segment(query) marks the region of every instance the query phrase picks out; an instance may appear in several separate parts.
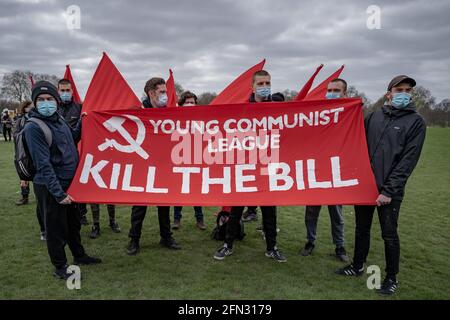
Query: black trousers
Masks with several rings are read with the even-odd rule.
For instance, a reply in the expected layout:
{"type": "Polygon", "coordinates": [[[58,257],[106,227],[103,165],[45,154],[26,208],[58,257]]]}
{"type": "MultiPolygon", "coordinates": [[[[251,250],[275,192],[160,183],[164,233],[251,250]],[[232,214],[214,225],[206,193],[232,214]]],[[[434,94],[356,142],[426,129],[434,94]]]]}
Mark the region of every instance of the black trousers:
{"type": "Polygon", "coordinates": [[[400,247],[400,243],[397,228],[401,201],[392,200],[390,204],[378,207],[372,206],[355,206],[356,227],[355,232],[355,247],[353,263],[356,268],[361,268],[366,261],[370,246],[370,232],[375,208],[377,208],[380,225],[385,247],[386,270],[387,276],[395,276],[399,271],[400,247]]]}
{"type": "MultiPolygon", "coordinates": [[[[93,218],[93,224],[97,224],[98,225],[100,221],[100,205],[98,204],[92,204],[90,205],[91,209],[93,218]]],[[[115,222],[115,205],[107,204],[107,210],[109,217],[110,223],[115,222]]]]}
{"type": "MultiPolygon", "coordinates": [[[[146,214],[147,208],[146,206],[133,206],[131,214],[131,227],[129,233],[129,237],[134,240],[139,241],[141,234],[142,227],[144,219],[146,214]]],[[[169,239],[172,237],[172,233],[170,229],[170,207],[166,206],[157,206],[160,233],[161,239],[169,239]]]]}
{"type": "Polygon", "coordinates": [[[34,184],[33,187],[34,192],[37,204],[36,207],[36,214],[40,228],[41,233],[42,232],[46,232],[45,221],[45,201],[39,201],[40,196],[38,192],[42,189],[42,185],[40,186],[41,188],[38,187],[39,191],[37,190],[36,186],[39,186],[34,184]]]}
{"type": "Polygon", "coordinates": [[[63,205],[59,204],[48,191],[45,185],[34,184],[34,188],[39,202],[44,210],[45,214],[45,219],[47,243],[48,252],[52,263],[56,268],[60,268],[67,264],[67,260],[64,247],[68,244],[74,258],[80,257],[84,255],[85,251],[81,243],[80,228],[81,230],[80,217],[80,213],[77,204],[63,205]]]}
{"type": "MultiPolygon", "coordinates": [[[[273,250],[276,245],[277,227],[277,221],[276,206],[261,206],[263,230],[265,235],[267,250],[273,250]]],[[[237,238],[239,230],[239,224],[245,207],[241,206],[237,207],[232,207],[230,217],[227,224],[226,234],[225,238],[225,242],[229,248],[232,248],[234,240],[237,238]]]]}

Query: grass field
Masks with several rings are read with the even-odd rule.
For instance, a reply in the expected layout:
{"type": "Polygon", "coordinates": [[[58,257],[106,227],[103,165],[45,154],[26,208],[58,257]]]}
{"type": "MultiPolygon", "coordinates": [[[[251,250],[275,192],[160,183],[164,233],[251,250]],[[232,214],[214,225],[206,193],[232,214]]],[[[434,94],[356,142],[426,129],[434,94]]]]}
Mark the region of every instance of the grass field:
{"type": "MultiPolygon", "coordinates": [[[[327,211],[323,210],[319,221],[317,246],[312,256],[306,258],[297,255],[305,240],[304,207],[279,207],[279,246],[288,258],[288,263],[280,264],[263,256],[265,246],[260,234],[256,230],[257,223],[246,224],[246,239],[235,244],[235,253],[222,262],[214,261],[212,255],[220,244],[210,239],[210,232],[213,227],[216,208],[206,208],[207,231],[196,230],[192,208],[185,208],[182,228],[174,233],[174,237],[182,246],[182,251],[171,251],[159,246],[159,232],[155,208],[150,208],[144,223],[140,254],[131,258],[125,254],[127,234],[130,224],[130,207],[119,207],[117,215],[123,233],[114,235],[107,226],[106,208],[102,206],[102,236],[94,241],[87,237],[90,227],[82,227],[82,239],[88,253],[103,258],[104,264],[90,267],[82,267],[82,290],[68,290],[64,281],[54,279],[45,244],[39,240],[38,223],[34,212],[35,202],[32,196],[30,206],[16,207],[13,202],[20,197],[18,180],[12,162],[12,143],[0,142],[0,299],[381,299],[378,295],[366,287],[367,275],[356,279],[350,279],[336,276],[333,271],[343,264],[330,255],[334,250],[331,240],[330,223],[327,211]]],[[[399,227],[401,244],[400,287],[397,295],[389,299],[450,299],[450,129],[429,128],[421,160],[408,184],[406,196],[400,215],[399,227]]],[[[384,249],[379,227],[378,219],[374,219],[371,249],[367,264],[379,265],[384,271],[384,249]]],[[[347,251],[352,252],[354,240],[354,216],[352,207],[345,207],[347,251]]],[[[69,263],[72,258],[68,249],[69,263]]]]}

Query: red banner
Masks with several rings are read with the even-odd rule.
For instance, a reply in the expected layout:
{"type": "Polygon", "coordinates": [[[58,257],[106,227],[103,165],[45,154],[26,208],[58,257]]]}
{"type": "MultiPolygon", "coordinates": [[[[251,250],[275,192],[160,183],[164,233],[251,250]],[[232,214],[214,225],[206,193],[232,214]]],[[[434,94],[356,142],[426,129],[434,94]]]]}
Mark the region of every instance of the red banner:
{"type": "Polygon", "coordinates": [[[92,112],[83,119],[82,145],[79,168],[68,192],[77,202],[148,205],[198,205],[207,206],[238,205],[316,205],[339,204],[374,204],[378,194],[368,157],[360,98],[275,103],[241,104],[179,108],[128,110],[92,112]]]}

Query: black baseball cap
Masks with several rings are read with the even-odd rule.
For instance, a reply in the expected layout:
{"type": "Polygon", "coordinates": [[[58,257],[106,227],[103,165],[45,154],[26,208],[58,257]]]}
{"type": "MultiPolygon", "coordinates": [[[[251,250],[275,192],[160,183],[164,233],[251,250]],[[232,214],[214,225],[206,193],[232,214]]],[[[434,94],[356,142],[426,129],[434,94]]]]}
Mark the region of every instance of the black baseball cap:
{"type": "Polygon", "coordinates": [[[416,85],[416,81],[412,78],[405,75],[401,75],[394,77],[390,82],[388,86],[387,91],[391,91],[392,88],[400,84],[401,83],[408,83],[413,87],[417,86],[416,85]]]}

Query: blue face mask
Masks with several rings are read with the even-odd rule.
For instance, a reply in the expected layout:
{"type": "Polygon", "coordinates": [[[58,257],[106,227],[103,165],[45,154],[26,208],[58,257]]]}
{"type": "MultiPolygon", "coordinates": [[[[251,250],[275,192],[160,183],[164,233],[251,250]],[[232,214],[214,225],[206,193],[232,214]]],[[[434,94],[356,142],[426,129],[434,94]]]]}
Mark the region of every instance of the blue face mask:
{"type": "Polygon", "coordinates": [[[162,94],[158,97],[157,103],[156,101],[158,107],[164,107],[166,106],[168,101],[168,97],[166,93],[162,94]]]}
{"type": "Polygon", "coordinates": [[[267,99],[271,93],[271,87],[257,87],[256,90],[255,94],[260,97],[264,99],[267,99]]]}
{"type": "Polygon", "coordinates": [[[340,93],[334,92],[327,92],[325,98],[328,99],[336,99],[341,97],[340,93]]]}
{"type": "Polygon", "coordinates": [[[411,94],[404,92],[400,92],[402,93],[397,93],[393,94],[391,102],[393,107],[399,109],[407,107],[411,100],[411,94]]]}
{"type": "Polygon", "coordinates": [[[63,102],[70,102],[72,99],[72,93],[70,92],[62,92],[61,94],[60,92],[60,97],[63,102]]]}
{"type": "Polygon", "coordinates": [[[46,117],[50,117],[51,116],[55,113],[57,109],[57,105],[55,101],[38,101],[37,104],[37,111],[42,115],[46,117]]]}

